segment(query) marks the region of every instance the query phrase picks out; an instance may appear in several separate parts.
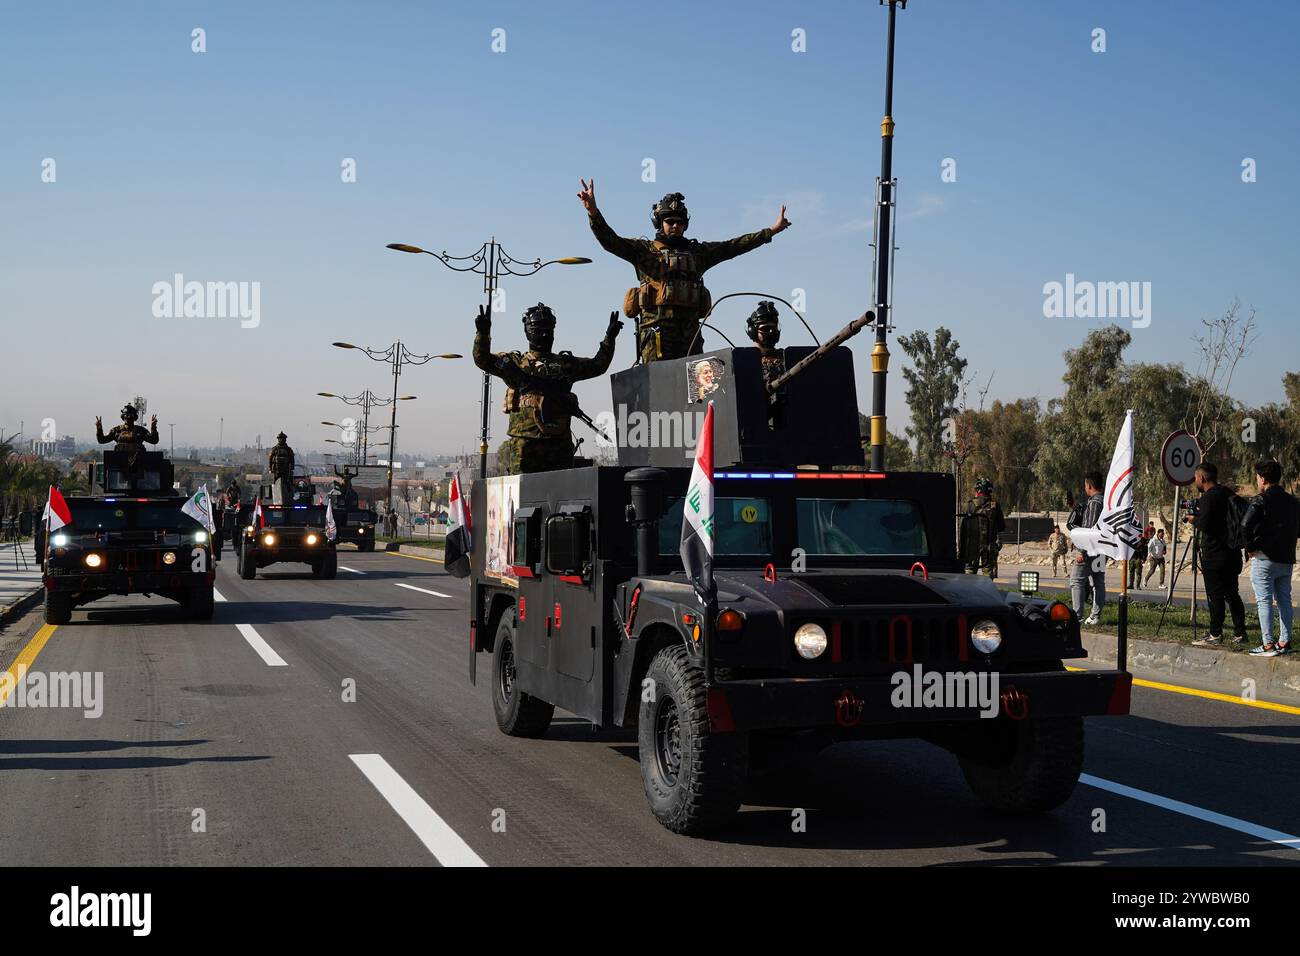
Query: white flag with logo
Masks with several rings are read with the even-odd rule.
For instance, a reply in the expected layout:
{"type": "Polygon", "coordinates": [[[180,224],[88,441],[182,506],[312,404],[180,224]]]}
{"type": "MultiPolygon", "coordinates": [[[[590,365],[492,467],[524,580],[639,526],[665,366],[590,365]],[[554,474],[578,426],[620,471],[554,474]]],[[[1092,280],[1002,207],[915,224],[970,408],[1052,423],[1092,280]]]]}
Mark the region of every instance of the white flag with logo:
{"type": "Polygon", "coordinates": [[[215,524],[211,509],[211,501],[205,484],[195,492],[193,496],[182,505],[182,512],[202,524],[210,533],[215,531],[215,524]]]}
{"type": "Polygon", "coordinates": [[[332,541],[336,540],[337,536],[337,527],[332,509],[332,501],[327,501],[326,504],[325,528],[327,540],[332,541]]]}
{"type": "Polygon", "coordinates": [[[1130,559],[1142,535],[1142,529],[1135,519],[1133,501],[1134,473],[1134,444],[1133,411],[1127,410],[1125,420],[1118,437],[1109,470],[1102,490],[1103,508],[1096,526],[1088,529],[1076,528],[1071,531],[1071,540],[1075,547],[1092,554],[1102,554],[1117,560],[1130,559]]]}
{"type": "Polygon", "coordinates": [[[684,503],[680,553],[686,574],[700,597],[706,604],[712,601],[715,595],[712,567],[715,528],[713,474],[713,403],[710,401],[697,444],[695,457],[684,503]]]}

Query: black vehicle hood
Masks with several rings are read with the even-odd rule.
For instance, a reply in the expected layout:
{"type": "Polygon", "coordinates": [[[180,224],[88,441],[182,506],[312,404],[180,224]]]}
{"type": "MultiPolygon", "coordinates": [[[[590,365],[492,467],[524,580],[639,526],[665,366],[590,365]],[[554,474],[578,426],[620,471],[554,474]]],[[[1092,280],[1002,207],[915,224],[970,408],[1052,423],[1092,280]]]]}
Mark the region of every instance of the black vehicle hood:
{"type": "Polygon", "coordinates": [[[882,606],[942,608],[946,606],[999,608],[1005,606],[1005,596],[988,577],[953,573],[930,574],[927,578],[894,569],[834,569],[778,574],[775,581],[765,581],[761,570],[716,569],[715,574],[721,603],[743,604],[749,602],[776,610],[789,611],[882,606]]]}

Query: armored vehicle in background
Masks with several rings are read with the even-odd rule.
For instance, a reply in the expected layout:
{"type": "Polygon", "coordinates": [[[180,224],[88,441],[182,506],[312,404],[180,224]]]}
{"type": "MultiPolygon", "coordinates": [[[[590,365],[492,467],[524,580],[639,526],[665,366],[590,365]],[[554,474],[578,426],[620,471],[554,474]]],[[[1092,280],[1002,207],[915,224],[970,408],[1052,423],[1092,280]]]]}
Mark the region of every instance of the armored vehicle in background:
{"type": "Polygon", "coordinates": [[[771,766],[775,756],[844,740],[911,737],[930,741],[954,753],[973,792],[990,807],[1019,812],[1049,811],[1071,796],[1083,764],[1085,715],[1128,713],[1131,676],[1123,669],[1067,672],[1064,661],[1085,658],[1078,620],[1067,605],[999,591],[990,579],[965,575],[958,530],[955,481],[949,474],[870,472],[863,467],[851,353],[829,341],[808,364],[812,349],[785,349],[786,375],[767,382],[755,348],[734,348],[635,367],[611,376],[619,425],[619,464],[475,481],[472,494],[470,677],[475,680],[480,653],[489,655],[490,695],[498,727],[513,736],[542,736],[557,706],[604,727],[636,728],[643,785],[653,814],[668,829],[694,835],[725,825],[739,808],[749,772],[771,766]],[[708,610],[683,571],[678,545],[693,448],[708,401],[713,401],[714,574],[717,605],[708,610]]]}
{"type": "Polygon", "coordinates": [[[332,504],[338,529],[337,543],[351,543],[360,551],[371,552],[375,550],[375,537],[376,515],[360,498],[351,481],[359,474],[359,468],[354,465],[335,466],[334,472],[341,480],[327,493],[332,504]]]}
{"type": "Polygon", "coordinates": [[[315,503],[317,496],[313,487],[305,478],[295,477],[291,502],[283,505],[272,504],[272,484],[258,487],[253,505],[240,507],[240,524],[235,531],[239,576],[246,580],[254,579],[259,569],[278,563],[305,563],[310,567],[314,577],[332,579],[337,576],[337,557],[334,529],[328,528],[327,507],[315,503]]]}
{"type": "Polygon", "coordinates": [[[45,590],[44,619],[49,625],[69,622],[73,608],[110,595],[155,594],[182,604],[195,619],[207,619],[213,615],[215,575],[208,532],[204,526],[181,510],[187,499],[174,490],[173,464],[160,452],[106,450],[101,461],[88,464],[90,494],[64,496],[72,521],[48,535],[42,566],[42,580],[45,590]]]}

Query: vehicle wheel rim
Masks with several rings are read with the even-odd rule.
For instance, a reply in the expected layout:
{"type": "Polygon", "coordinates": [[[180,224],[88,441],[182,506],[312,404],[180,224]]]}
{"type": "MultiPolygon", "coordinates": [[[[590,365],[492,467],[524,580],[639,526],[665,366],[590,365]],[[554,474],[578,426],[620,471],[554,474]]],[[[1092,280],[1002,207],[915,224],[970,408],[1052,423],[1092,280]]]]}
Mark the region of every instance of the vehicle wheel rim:
{"type": "Polygon", "coordinates": [[[681,766],[681,746],[678,708],[671,697],[662,697],[657,708],[655,722],[655,756],[658,770],[666,783],[670,786],[675,786],[681,766]]]}
{"type": "Polygon", "coordinates": [[[503,700],[508,703],[511,699],[515,680],[515,668],[512,642],[506,638],[502,646],[501,661],[499,680],[499,690],[503,700]]]}

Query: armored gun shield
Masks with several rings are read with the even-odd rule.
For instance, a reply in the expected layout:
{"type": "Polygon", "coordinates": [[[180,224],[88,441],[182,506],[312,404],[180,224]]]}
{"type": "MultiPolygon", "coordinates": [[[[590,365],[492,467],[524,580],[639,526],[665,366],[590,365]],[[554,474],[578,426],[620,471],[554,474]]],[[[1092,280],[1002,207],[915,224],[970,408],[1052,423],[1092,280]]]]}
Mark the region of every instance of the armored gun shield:
{"type": "MultiPolygon", "coordinates": [[[[618,425],[618,456],[620,466],[682,467],[689,465],[709,400],[714,403],[714,468],[745,466],[862,466],[864,461],[859,429],[852,354],[847,347],[833,347],[816,362],[814,374],[792,376],[776,394],[769,395],[758,348],[726,348],[689,357],[635,366],[612,375],[612,394],[618,425]]],[[[784,350],[786,368],[791,368],[816,349],[796,346],[784,350]]]]}

